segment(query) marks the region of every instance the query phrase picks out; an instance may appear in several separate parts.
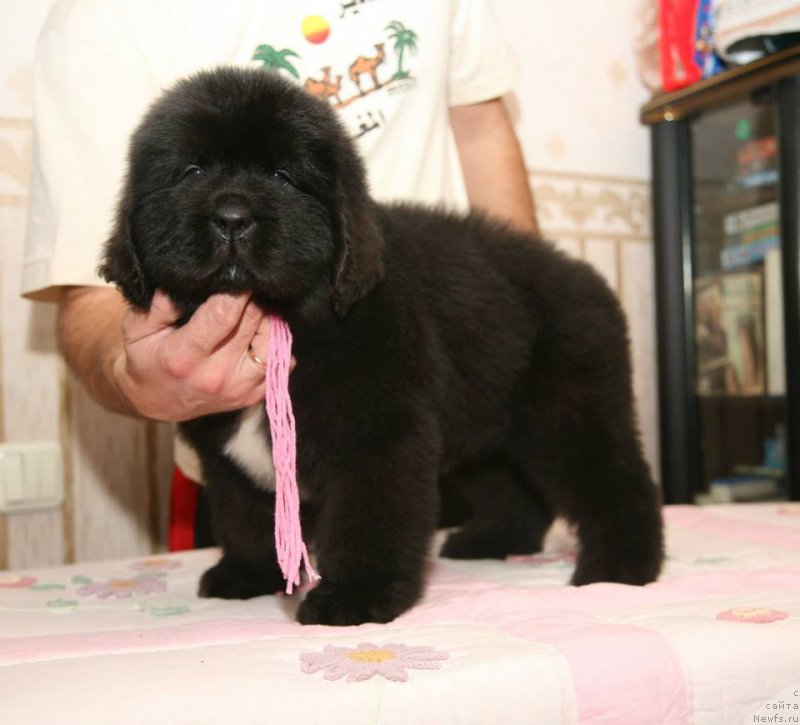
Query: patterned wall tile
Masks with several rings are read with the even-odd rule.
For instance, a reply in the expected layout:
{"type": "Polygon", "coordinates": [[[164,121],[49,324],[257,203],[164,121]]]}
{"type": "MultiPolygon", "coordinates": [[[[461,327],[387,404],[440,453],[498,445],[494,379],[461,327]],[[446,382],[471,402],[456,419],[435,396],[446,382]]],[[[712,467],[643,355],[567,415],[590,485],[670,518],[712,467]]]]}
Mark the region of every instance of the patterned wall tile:
{"type": "Polygon", "coordinates": [[[651,235],[651,218],[649,184],[646,180],[598,176],[576,171],[570,173],[531,169],[530,177],[541,225],[553,238],[562,235],[578,235],[638,241],[648,241],[651,235]]]}
{"type": "MultiPolygon", "coordinates": [[[[10,441],[60,441],[61,432],[60,421],[62,399],[61,374],[62,364],[56,352],[55,333],[55,308],[51,305],[34,304],[19,298],[22,257],[27,213],[24,206],[12,201],[10,205],[0,203],[0,312],[2,316],[0,354],[0,403],[3,407],[4,439],[10,441]]],[[[17,514],[7,517],[5,536],[8,544],[1,556],[11,568],[57,564],[63,560],[63,536],[60,511],[37,514],[17,514]]]]}
{"type": "Polygon", "coordinates": [[[7,552],[8,567],[12,569],[22,569],[58,565],[64,563],[64,528],[61,510],[50,511],[8,515],[7,520],[8,554],[7,552]]]}
{"type": "MultiPolygon", "coordinates": [[[[74,377],[70,376],[69,386],[70,406],[69,436],[74,482],[74,534],[75,556],[78,561],[94,558],[114,558],[148,553],[157,549],[159,544],[152,532],[155,504],[153,498],[157,492],[151,479],[153,449],[148,437],[148,425],[144,422],[108,413],[92,400],[74,377]]],[[[162,464],[158,471],[163,478],[170,479],[162,464]]]]}

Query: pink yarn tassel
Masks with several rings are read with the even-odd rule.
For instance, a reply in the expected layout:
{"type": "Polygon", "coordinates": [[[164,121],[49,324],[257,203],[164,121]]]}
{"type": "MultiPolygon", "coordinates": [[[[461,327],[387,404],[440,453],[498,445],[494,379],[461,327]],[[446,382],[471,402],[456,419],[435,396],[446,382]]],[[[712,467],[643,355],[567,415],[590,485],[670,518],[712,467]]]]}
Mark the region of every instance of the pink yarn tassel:
{"type": "Polygon", "coordinates": [[[293,586],[300,585],[300,566],[302,561],[308,576],[312,581],[320,578],[310,563],[308,552],[302,538],[299,494],[296,473],[296,430],[288,384],[291,358],[292,336],[288,324],[279,316],[269,315],[270,331],[268,355],[266,369],[266,409],[271,429],[273,463],[275,471],[275,539],[278,563],[287,583],[286,594],[292,594],[293,586]]]}

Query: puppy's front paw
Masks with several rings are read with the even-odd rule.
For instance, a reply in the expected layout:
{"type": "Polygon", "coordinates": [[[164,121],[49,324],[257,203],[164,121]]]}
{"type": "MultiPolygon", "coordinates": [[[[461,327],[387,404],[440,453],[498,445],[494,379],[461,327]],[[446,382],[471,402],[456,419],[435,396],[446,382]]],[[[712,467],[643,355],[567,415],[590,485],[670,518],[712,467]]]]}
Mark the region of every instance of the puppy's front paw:
{"type": "Polygon", "coordinates": [[[276,564],[274,568],[259,568],[226,556],[217,564],[206,571],[201,578],[198,593],[200,597],[231,599],[247,599],[267,594],[273,594],[285,588],[285,582],[276,564]]]}
{"type": "Polygon", "coordinates": [[[323,580],[316,588],[310,591],[298,609],[297,620],[302,624],[319,624],[339,626],[359,625],[366,622],[385,623],[391,621],[412,606],[419,596],[419,587],[412,584],[378,584],[370,585],[363,582],[347,584],[341,584],[323,580]]]}
{"type": "Polygon", "coordinates": [[[571,581],[573,585],[580,586],[600,582],[607,582],[638,585],[642,585],[652,582],[658,577],[661,561],[659,556],[631,558],[604,558],[596,556],[592,557],[581,555],[571,581]]]}

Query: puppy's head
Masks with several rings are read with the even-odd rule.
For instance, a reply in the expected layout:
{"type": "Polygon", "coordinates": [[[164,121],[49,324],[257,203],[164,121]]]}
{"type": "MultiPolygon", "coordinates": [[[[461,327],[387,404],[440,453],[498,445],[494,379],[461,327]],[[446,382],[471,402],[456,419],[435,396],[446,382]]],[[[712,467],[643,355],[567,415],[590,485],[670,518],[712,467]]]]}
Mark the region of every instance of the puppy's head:
{"type": "Polygon", "coordinates": [[[155,288],[161,288],[180,306],[191,308],[214,292],[248,290],[265,306],[285,310],[310,304],[329,303],[341,315],[382,278],[382,244],[361,161],[330,106],[280,77],[262,70],[225,68],[201,73],[179,82],[153,105],[134,134],[130,146],[127,175],[112,236],[106,244],[100,274],[118,285],[133,306],[148,308],[155,288]]]}

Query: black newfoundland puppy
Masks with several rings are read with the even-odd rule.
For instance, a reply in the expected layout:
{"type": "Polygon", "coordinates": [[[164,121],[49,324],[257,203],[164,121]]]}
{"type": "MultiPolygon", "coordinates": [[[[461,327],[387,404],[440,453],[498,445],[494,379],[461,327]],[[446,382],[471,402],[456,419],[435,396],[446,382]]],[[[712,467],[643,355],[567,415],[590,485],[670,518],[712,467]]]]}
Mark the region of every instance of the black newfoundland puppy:
{"type": "MultiPolygon", "coordinates": [[[[572,583],[579,585],[600,581],[645,584],[658,575],[662,559],[662,531],[658,495],[643,458],[634,415],[626,324],[615,295],[589,266],[559,253],[549,244],[476,215],[463,216],[410,205],[382,205],[369,198],[363,166],[350,139],[327,104],[280,77],[260,70],[220,69],[182,80],[153,105],[133,137],[116,229],[106,247],[102,275],[117,284],[131,304],[145,310],[160,287],[188,317],[212,292],[251,290],[258,305],[287,319],[294,336],[297,365],[289,381],[297,428],[297,460],[305,537],[316,551],[321,582],[304,598],[297,615],[300,622],[342,625],[390,621],[413,605],[423,592],[426,557],[437,523],[463,524],[444,544],[444,557],[482,558],[537,551],[554,514],[577,524],[580,552],[572,583]]],[[[199,590],[206,597],[247,598],[284,589],[273,542],[274,486],[267,448],[268,430],[262,406],[182,423],[182,433],[201,455],[222,560],[204,575],[199,590]],[[248,436],[264,450],[263,460],[245,451],[248,436]]]]}

